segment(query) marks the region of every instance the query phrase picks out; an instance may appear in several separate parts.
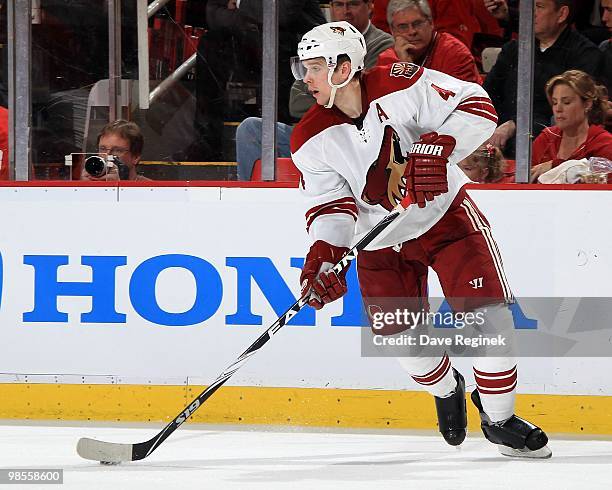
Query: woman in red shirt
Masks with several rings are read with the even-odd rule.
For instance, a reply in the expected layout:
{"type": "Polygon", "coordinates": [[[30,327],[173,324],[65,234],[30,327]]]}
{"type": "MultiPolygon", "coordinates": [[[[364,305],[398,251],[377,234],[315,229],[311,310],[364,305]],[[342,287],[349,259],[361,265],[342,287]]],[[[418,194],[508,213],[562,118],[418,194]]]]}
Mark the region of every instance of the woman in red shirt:
{"type": "Polygon", "coordinates": [[[568,160],[578,160],[591,157],[603,157],[612,160],[612,135],[601,126],[608,106],[607,91],[603,86],[597,85],[589,75],[579,70],[570,70],[552,78],[547,83],[545,90],[555,118],[556,125],[545,129],[535,140],[533,146],[531,181],[535,182],[540,175],[568,160]]]}

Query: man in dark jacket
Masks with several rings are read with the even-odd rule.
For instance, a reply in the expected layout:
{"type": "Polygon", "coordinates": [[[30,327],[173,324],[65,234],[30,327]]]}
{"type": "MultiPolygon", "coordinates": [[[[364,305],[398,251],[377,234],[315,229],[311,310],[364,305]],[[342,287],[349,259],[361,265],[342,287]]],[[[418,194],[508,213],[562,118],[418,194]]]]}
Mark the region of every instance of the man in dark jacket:
{"type": "MultiPolygon", "coordinates": [[[[534,32],[536,37],[533,88],[533,132],[535,137],[551,123],[552,113],[544,88],[547,81],[552,77],[570,69],[579,69],[595,77],[598,75],[601,53],[593,43],[569,27],[572,19],[573,7],[573,0],[537,0],[535,8],[534,32]]],[[[506,156],[514,156],[514,138],[516,131],[518,60],[518,42],[514,40],[504,45],[495,65],[485,80],[484,87],[491,97],[499,116],[499,125],[490,141],[505,152],[506,156]]]]}

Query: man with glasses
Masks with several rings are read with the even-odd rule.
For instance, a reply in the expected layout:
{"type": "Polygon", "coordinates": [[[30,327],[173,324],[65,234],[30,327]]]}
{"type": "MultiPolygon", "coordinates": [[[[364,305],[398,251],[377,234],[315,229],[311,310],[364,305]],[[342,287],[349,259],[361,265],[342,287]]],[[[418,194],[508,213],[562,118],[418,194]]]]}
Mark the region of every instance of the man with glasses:
{"type": "Polygon", "coordinates": [[[80,180],[101,181],[130,180],[137,181],[146,181],[151,180],[137,173],[137,166],[140,161],[144,144],[144,139],[138,124],[124,120],[117,120],[106,125],[100,132],[97,139],[98,152],[101,153],[114,156],[119,161],[118,165],[122,166],[126,170],[120,172],[117,165],[111,168],[103,175],[99,177],[93,176],[83,169],[80,180]]]}
{"type": "Polygon", "coordinates": [[[436,32],[430,7],[427,0],[390,0],[387,11],[387,19],[395,42],[394,46],[380,54],[377,65],[386,65],[401,61],[412,63],[448,74],[462,80],[481,84],[481,78],[472,55],[465,45],[451,34],[444,32],[436,32]]]}

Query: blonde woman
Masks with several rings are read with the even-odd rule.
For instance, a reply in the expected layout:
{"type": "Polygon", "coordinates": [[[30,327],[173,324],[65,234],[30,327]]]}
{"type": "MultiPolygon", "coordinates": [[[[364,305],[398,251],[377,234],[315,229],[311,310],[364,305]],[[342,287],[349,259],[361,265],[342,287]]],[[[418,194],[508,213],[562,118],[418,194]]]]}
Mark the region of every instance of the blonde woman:
{"type": "Polygon", "coordinates": [[[545,129],[535,140],[533,146],[531,181],[535,182],[539,176],[567,160],[578,160],[591,157],[604,157],[612,160],[612,135],[602,127],[608,105],[606,88],[596,84],[588,74],[578,70],[570,70],[550,79],[547,83],[545,90],[555,118],[556,125],[545,129]]]}

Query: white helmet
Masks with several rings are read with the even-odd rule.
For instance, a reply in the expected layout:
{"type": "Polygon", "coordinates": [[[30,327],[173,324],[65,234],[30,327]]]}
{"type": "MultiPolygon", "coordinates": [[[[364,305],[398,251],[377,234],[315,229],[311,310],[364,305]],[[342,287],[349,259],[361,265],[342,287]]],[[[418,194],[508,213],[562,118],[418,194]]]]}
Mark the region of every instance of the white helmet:
{"type": "Polygon", "coordinates": [[[329,71],[328,76],[328,82],[332,88],[332,94],[326,107],[332,107],[335,94],[335,90],[344,86],[351,80],[356,72],[364,69],[364,60],[366,52],[366,45],[363,35],[352,25],[344,20],[320,25],[307,32],[302,38],[298,45],[298,56],[292,58],[291,63],[292,73],[296,79],[301,80],[305,77],[306,71],[301,61],[322,57],[326,60],[329,71]],[[332,76],[337,64],[339,55],[347,55],[351,63],[351,73],[343,83],[335,86],[332,82],[332,76]]]}

